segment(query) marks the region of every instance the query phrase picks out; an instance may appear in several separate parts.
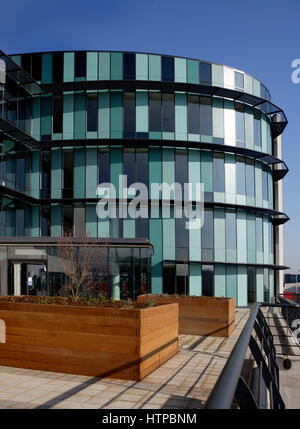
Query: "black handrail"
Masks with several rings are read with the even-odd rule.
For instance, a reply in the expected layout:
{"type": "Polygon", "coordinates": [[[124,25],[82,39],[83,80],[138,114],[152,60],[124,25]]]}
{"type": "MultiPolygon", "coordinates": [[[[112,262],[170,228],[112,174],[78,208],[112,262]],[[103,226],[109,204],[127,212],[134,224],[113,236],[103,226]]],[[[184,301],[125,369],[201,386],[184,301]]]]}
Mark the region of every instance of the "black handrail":
{"type": "Polygon", "coordinates": [[[279,369],[276,360],[276,352],[271,331],[261,310],[261,306],[276,307],[291,307],[287,304],[272,304],[256,303],[251,310],[249,318],[218,380],[205,405],[205,409],[230,409],[235,402],[239,408],[248,409],[256,409],[265,408],[284,409],[285,405],[279,391],[279,369]],[[247,384],[242,375],[242,370],[248,346],[257,365],[252,371],[251,386],[247,384]]]}

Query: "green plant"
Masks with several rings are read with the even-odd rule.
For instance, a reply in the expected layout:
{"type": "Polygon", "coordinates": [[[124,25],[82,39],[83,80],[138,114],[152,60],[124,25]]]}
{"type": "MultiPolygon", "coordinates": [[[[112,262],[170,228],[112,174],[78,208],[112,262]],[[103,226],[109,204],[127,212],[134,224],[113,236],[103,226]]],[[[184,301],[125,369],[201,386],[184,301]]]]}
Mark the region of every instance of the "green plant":
{"type": "Polygon", "coordinates": [[[155,299],[147,299],[145,303],[147,307],[153,307],[157,304],[156,303],[155,299]]]}

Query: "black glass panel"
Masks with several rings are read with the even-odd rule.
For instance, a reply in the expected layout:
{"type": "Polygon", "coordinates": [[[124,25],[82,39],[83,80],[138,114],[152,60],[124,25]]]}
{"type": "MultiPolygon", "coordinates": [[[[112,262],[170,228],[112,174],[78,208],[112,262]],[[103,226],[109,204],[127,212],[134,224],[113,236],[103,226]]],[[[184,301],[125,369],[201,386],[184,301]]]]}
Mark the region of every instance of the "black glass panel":
{"type": "Polygon", "coordinates": [[[51,155],[50,151],[42,151],[41,156],[41,198],[50,198],[51,178],[51,159],[50,155],[51,155]]]}
{"type": "Polygon", "coordinates": [[[62,82],[63,80],[63,65],[64,53],[62,52],[56,52],[52,54],[52,81],[55,82],[62,82]]]}
{"type": "Polygon", "coordinates": [[[62,133],[63,125],[63,99],[62,95],[56,95],[54,96],[53,97],[53,133],[62,133]]]}
{"type": "Polygon", "coordinates": [[[123,79],[126,80],[135,80],[136,74],[136,69],[135,54],[125,54],[124,52],[123,57],[123,79]]]}
{"type": "Polygon", "coordinates": [[[161,130],[161,95],[160,93],[156,93],[150,92],[149,95],[149,131],[156,132],[160,132],[161,130]]]}
{"type": "Polygon", "coordinates": [[[188,100],[187,119],[188,133],[195,134],[200,134],[200,97],[196,95],[188,95],[188,100]]]}
{"type": "Polygon", "coordinates": [[[135,97],[135,93],[133,92],[124,92],[123,97],[124,120],[123,131],[124,129],[124,137],[127,138],[133,138],[135,137],[136,125],[136,118],[135,97]]]}
{"type": "Polygon", "coordinates": [[[62,214],[63,226],[63,230],[64,234],[71,235],[73,235],[74,215],[72,206],[63,206],[62,214]]]}
{"type": "Polygon", "coordinates": [[[248,304],[251,304],[255,302],[256,300],[256,271],[255,267],[248,267],[247,271],[248,289],[248,304]]]}
{"type": "Polygon", "coordinates": [[[214,294],[214,269],[213,265],[202,265],[202,295],[205,296],[213,296],[214,294]]]}
{"type": "Polygon", "coordinates": [[[42,55],[39,53],[34,53],[36,54],[32,54],[32,77],[37,81],[41,81],[42,63],[42,55]]]}
{"type": "Polygon", "coordinates": [[[87,103],[86,107],[87,111],[87,131],[97,131],[98,127],[98,94],[96,93],[88,93],[87,96],[87,103]]]}
{"type": "Polygon", "coordinates": [[[107,148],[100,148],[98,152],[98,159],[99,179],[99,184],[103,183],[110,182],[110,158],[109,149],[107,148]]]}
{"type": "Polygon", "coordinates": [[[174,132],[175,130],[175,109],[174,98],[174,94],[162,94],[162,108],[163,116],[162,114],[163,130],[165,132],[174,132]]]}
{"type": "Polygon", "coordinates": [[[212,134],[212,115],[211,98],[207,97],[200,97],[200,126],[201,134],[204,135],[211,136],[212,134]]]}
{"type": "Polygon", "coordinates": [[[73,149],[68,149],[63,151],[63,166],[64,170],[63,175],[63,198],[73,198],[73,181],[74,163],[73,149]]]}
{"type": "Polygon", "coordinates": [[[203,84],[211,85],[211,64],[199,62],[200,79],[200,83],[203,84]]]}
{"type": "Polygon", "coordinates": [[[86,77],[86,52],[75,52],[75,78],[82,78],[86,77]]]}
{"type": "Polygon", "coordinates": [[[172,294],[176,293],[175,292],[175,273],[176,275],[175,268],[175,264],[164,264],[163,267],[163,293],[172,294]]]}
{"type": "Polygon", "coordinates": [[[171,82],[175,81],[174,80],[174,58],[172,57],[168,57],[162,56],[161,59],[161,67],[162,81],[171,82]]]}

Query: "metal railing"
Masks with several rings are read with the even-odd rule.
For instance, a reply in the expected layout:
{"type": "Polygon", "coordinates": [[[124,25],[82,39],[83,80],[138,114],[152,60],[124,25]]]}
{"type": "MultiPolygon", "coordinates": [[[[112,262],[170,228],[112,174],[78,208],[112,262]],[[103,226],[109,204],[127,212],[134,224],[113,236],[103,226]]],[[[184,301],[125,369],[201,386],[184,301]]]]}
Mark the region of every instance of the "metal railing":
{"type": "Polygon", "coordinates": [[[261,309],[262,306],[275,307],[290,307],[290,304],[264,304],[258,303],[253,306],[248,320],[218,380],[205,405],[205,409],[230,409],[233,405],[242,409],[284,409],[285,405],[279,390],[279,369],[276,360],[276,353],[273,335],[261,309]],[[248,349],[249,348],[256,367],[252,369],[251,380],[248,384],[242,374],[242,370],[248,349]]]}

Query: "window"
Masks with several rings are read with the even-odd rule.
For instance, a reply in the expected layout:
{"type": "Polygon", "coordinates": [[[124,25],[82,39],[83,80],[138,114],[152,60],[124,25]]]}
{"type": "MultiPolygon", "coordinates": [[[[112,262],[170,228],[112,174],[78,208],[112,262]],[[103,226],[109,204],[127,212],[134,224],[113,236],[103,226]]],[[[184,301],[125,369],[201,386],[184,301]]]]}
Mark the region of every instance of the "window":
{"type": "Polygon", "coordinates": [[[264,164],[262,172],[262,189],[263,199],[264,201],[268,201],[268,173],[267,168],[264,164]]]}
{"type": "Polygon", "coordinates": [[[248,267],[247,269],[247,273],[248,293],[248,304],[251,304],[255,302],[256,300],[256,271],[255,267],[248,267]]]}
{"type": "Polygon", "coordinates": [[[63,65],[64,53],[62,52],[56,52],[52,54],[52,81],[55,82],[62,82],[63,80],[63,65]]]}
{"type": "Polygon", "coordinates": [[[254,140],[255,146],[261,147],[262,146],[261,135],[261,114],[259,110],[255,109],[254,110],[254,140]]]}
{"type": "Polygon", "coordinates": [[[188,272],[188,264],[176,264],[176,293],[180,295],[188,295],[189,293],[189,284],[188,279],[189,281],[188,272]]]}
{"type": "Polygon", "coordinates": [[[202,296],[213,296],[214,294],[214,269],[213,265],[202,265],[202,296]]]}
{"type": "Polygon", "coordinates": [[[133,183],[136,181],[135,178],[135,149],[131,148],[124,148],[123,151],[123,174],[127,176],[127,185],[128,187],[133,183]]]}
{"type": "Polygon", "coordinates": [[[219,192],[224,193],[225,191],[225,180],[224,159],[224,154],[220,153],[214,153],[213,158],[213,164],[214,184],[214,192],[219,192]]]}
{"type": "Polygon", "coordinates": [[[161,56],[161,62],[162,72],[161,70],[162,77],[162,81],[171,82],[175,81],[174,80],[174,58],[172,57],[161,56]]]}
{"type": "Polygon", "coordinates": [[[71,206],[63,206],[62,214],[63,222],[63,233],[67,235],[73,235],[74,218],[73,207],[71,206]]]}
{"type": "Polygon", "coordinates": [[[255,176],[254,161],[249,159],[248,159],[246,161],[246,195],[249,197],[255,197],[255,176]]]}
{"type": "Polygon", "coordinates": [[[175,272],[176,267],[175,263],[167,263],[169,264],[164,263],[163,266],[163,293],[172,294],[174,294],[176,289],[175,282],[176,274],[176,270],[175,272]]]}
{"type": "Polygon", "coordinates": [[[15,235],[18,236],[24,236],[24,231],[25,219],[24,217],[25,213],[24,209],[16,207],[16,228],[15,235]]]}
{"type": "Polygon", "coordinates": [[[188,183],[188,168],[187,155],[187,151],[183,149],[176,149],[175,154],[175,182],[180,184],[182,187],[182,191],[184,191],[184,183],[188,183]]]}
{"type": "Polygon", "coordinates": [[[136,182],[144,183],[148,188],[149,184],[149,168],[148,153],[148,149],[144,148],[137,148],[136,151],[136,162],[135,160],[136,168],[136,182]]]}
{"type": "Polygon", "coordinates": [[[75,78],[85,78],[86,76],[86,52],[84,52],[78,51],[80,52],[75,52],[75,78]]]}
{"type": "Polygon", "coordinates": [[[163,129],[161,129],[165,132],[174,132],[175,128],[175,109],[174,98],[174,94],[162,94],[162,119],[163,129]]]}
{"type": "Polygon", "coordinates": [[[211,64],[207,63],[200,62],[199,64],[200,80],[200,84],[212,85],[211,84],[211,64]]]}
{"type": "Polygon", "coordinates": [[[204,223],[201,231],[202,235],[202,259],[205,261],[209,261],[213,260],[213,249],[214,237],[213,214],[213,210],[207,207],[204,211],[204,223]]]}
{"type": "Polygon", "coordinates": [[[187,218],[184,217],[180,218],[176,218],[175,221],[175,242],[176,244],[175,249],[176,255],[175,253],[176,260],[181,261],[187,261],[189,258],[189,230],[185,228],[186,219],[187,218]]]}
{"type": "Polygon", "coordinates": [[[17,155],[17,165],[16,163],[17,169],[17,190],[22,191],[20,192],[25,192],[25,154],[21,152],[18,152],[17,155]]]}
{"type": "Polygon", "coordinates": [[[53,97],[53,133],[62,133],[63,127],[63,99],[62,95],[56,95],[54,96],[53,97]]]}
{"type": "Polygon", "coordinates": [[[33,79],[37,81],[41,81],[42,63],[42,58],[41,54],[37,53],[36,54],[32,54],[32,75],[33,79]]]}
{"type": "Polygon", "coordinates": [[[30,76],[32,72],[31,59],[32,61],[32,55],[30,54],[23,54],[21,58],[21,67],[27,72],[30,76]]]}
{"type": "Polygon", "coordinates": [[[212,134],[212,115],[211,98],[207,97],[200,97],[200,127],[201,135],[211,136],[212,134]]]}
{"type": "Polygon", "coordinates": [[[133,138],[135,137],[136,125],[136,115],[135,96],[135,92],[124,92],[123,97],[123,101],[124,123],[123,127],[124,133],[124,138],[133,138]]]}
{"type": "Polygon", "coordinates": [[[86,105],[87,115],[87,132],[90,132],[97,131],[98,127],[98,94],[96,93],[87,93],[87,102],[86,100],[87,106],[86,105]]]}
{"type": "Polygon", "coordinates": [[[237,145],[240,146],[244,146],[245,140],[245,124],[244,109],[244,105],[243,105],[239,103],[235,103],[236,124],[236,135],[237,145]]]}
{"type": "Polygon", "coordinates": [[[226,213],[226,249],[235,250],[236,250],[236,241],[237,237],[236,230],[236,212],[233,210],[227,210],[226,213]]]}
{"type": "Polygon", "coordinates": [[[240,89],[244,89],[244,74],[239,72],[236,72],[235,70],[235,87],[240,89]]]}
{"type": "Polygon", "coordinates": [[[123,56],[123,79],[126,80],[135,80],[136,76],[136,63],[135,54],[128,54],[124,53],[123,56]]]}
{"type": "Polygon", "coordinates": [[[256,216],[256,251],[259,252],[263,252],[263,221],[262,216],[256,216]]]}
{"type": "Polygon", "coordinates": [[[236,159],[236,178],[237,194],[240,195],[245,195],[245,184],[246,186],[245,179],[245,159],[241,157],[237,156],[236,159]]]}
{"type": "Polygon", "coordinates": [[[99,180],[99,184],[104,183],[110,182],[110,156],[109,149],[107,148],[99,148],[98,155],[98,166],[99,176],[98,174],[99,180]]]}
{"type": "Polygon", "coordinates": [[[50,206],[41,206],[41,236],[50,236],[50,206]]]}
{"type": "Polygon", "coordinates": [[[67,149],[63,151],[63,198],[73,198],[73,179],[74,163],[74,159],[73,150],[71,149],[67,149]]]}
{"type": "Polygon", "coordinates": [[[160,132],[161,130],[161,94],[159,93],[149,92],[149,131],[156,132],[160,132]]]}
{"type": "Polygon", "coordinates": [[[51,178],[51,152],[49,151],[42,151],[41,154],[41,198],[50,198],[51,178]]]}
{"type": "Polygon", "coordinates": [[[194,95],[188,95],[187,121],[188,133],[193,134],[200,134],[200,96],[194,95]]]}
{"type": "Polygon", "coordinates": [[[268,303],[269,301],[269,271],[268,269],[264,269],[264,302],[268,303]]]}

